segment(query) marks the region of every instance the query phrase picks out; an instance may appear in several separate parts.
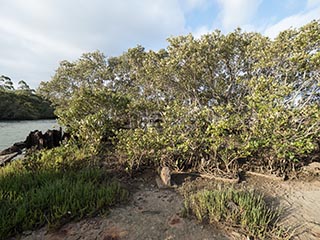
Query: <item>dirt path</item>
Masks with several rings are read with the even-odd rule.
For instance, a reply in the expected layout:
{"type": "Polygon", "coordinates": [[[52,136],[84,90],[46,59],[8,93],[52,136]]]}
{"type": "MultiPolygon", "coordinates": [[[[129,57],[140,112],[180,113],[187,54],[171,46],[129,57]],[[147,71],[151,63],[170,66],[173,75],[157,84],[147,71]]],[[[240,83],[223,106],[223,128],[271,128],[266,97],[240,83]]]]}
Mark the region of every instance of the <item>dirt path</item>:
{"type": "MultiPolygon", "coordinates": [[[[88,240],[95,239],[110,240],[127,239],[132,240],[139,239],[176,239],[189,240],[216,239],[220,240],[229,239],[246,239],[244,236],[232,231],[226,231],[207,225],[203,225],[193,219],[183,218],[183,198],[173,189],[159,189],[155,180],[155,174],[153,173],[137,177],[133,184],[129,186],[131,193],[131,198],[128,204],[112,209],[109,215],[86,219],[79,222],[67,224],[57,231],[53,232],[49,232],[44,228],[34,232],[25,233],[24,235],[13,239],[34,240],[59,240],[63,239],[70,240],[78,240],[83,239],[88,240]]],[[[281,223],[286,227],[291,226],[294,231],[292,239],[301,240],[313,240],[320,239],[320,181],[303,182],[299,181],[277,181],[262,177],[248,177],[245,182],[241,183],[246,187],[256,189],[268,195],[284,209],[283,216],[281,223]]],[[[205,180],[200,180],[200,185],[207,184],[211,181],[205,180]]],[[[199,184],[198,180],[191,184],[199,184]]]]}
{"type": "Polygon", "coordinates": [[[132,240],[155,239],[159,240],[172,239],[194,240],[215,239],[219,240],[230,239],[223,231],[208,225],[207,226],[201,225],[198,221],[182,217],[183,203],[182,197],[175,191],[171,189],[158,189],[154,176],[142,178],[135,184],[132,196],[129,204],[112,209],[109,215],[102,217],[97,217],[83,220],[79,222],[66,224],[59,230],[55,232],[47,232],[45,228],[39,230],[31,233],[25,233],[30,235],[20,238],[26,240],[38,240],[42,239],[51,240],[78,240],[83,239],[90,240],[94,239],[109,240],[127,239],[132,240]]]}

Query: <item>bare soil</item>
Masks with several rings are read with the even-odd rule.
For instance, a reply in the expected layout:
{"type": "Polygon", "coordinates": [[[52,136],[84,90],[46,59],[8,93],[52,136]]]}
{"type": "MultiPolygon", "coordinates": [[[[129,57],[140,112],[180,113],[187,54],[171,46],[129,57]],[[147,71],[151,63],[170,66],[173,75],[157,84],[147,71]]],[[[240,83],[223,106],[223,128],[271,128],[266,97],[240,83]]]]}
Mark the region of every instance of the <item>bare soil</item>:
{"type": "Polygon", "coordinates": [[[222,230],[210,225],[203,225],[196,220],[183,217],[183,197],[173,189],[158,187],[156,180],[156,173],[150,172],[142,175],[132,180],[133,183],[128,186],[131,196],[129,203],[125,205],[113,208],[109,214],[105,216],[101,216],[67,224],[57,231],[49,231],[45,228],[32,232],[26,232],[21,236],[12,239],[35,240],[45,239],[48,240],[78,240],[82,239],[89,240],[96,239],[107,240],[130,239],[128,240],[159,239],[167,240],[176,239],[191,240],[202,239],[219,240],[230,239],[227,233],[222,230]]]}
{"type": "MultiPolygon", "coordinates": [[[[131,240],[136,239],[188,239],[193,240],[208,239],[249,239],[235,229],[223,229],[220,227],[200,223],[196,220],[189,217],[184,217],[183,210],[183,199],[177,190],[181,187],[175,188],[164,188],[157,183],[158,177],[154,172],[149,171],[132,180],[131,184],[127,186],[131,194],[130,202],[125,205],[116,207],[111,210],[110,214],[67,224],[58,230],[52,231],[45,228],[32,232],[26,232],[20,236],[17,236],[12,239],[34,240],[38,239],[57,240],[64,239],[68,240],[91,239],[114,240],[127,239],[131,240]]],[[[289,227],[292,234],[292,239],[303,240],[311,240],[320,239],[320,182],[318,177],[305,181],[281,181],[259,176],[247,176],[243,182],[237,185],[247,188],[253,188],[260,192],[264,193],[273,203],[283,209],[282,219],[279,221],[283,226],[289,227]]],[[[187,178],[188,184],[195,184],[200,188],[210,184],[211,180],[183,176],[173,180],[180,186],[187,178]]]]}
{"type": "Polygon", "coordinates": [[[262,177],[250,177],[245,184],[264,193],[271,198],[273,198],[274,202],[280,206],[283,210],[282,216],[280,223],[285,227],[289,227],[292,234],[292,239],[303,240],[315,240],[320,239],[320,184],[319,177],[315,177],[305,178],[303,181],[299,180],[282,181],[272,180],[262,177]]]}

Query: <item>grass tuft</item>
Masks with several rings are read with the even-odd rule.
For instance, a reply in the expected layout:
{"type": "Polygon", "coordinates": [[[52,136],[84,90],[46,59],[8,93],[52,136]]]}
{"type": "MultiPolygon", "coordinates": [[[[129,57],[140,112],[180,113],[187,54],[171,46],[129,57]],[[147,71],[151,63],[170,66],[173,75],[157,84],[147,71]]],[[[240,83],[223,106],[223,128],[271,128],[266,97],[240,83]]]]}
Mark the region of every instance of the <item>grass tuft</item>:
{"type": "Polygon", "coordinates": [[[237,190],[231,187],[226,189],[201,190],[186,197],[185,206],[188,213],[192,213],[201,221],[209,221],[209,223],[221,222],[226,225],[234,227],[239,227],[244,230],[247,234],[263,239],[270,235],[274,230],[281,211],[269,207],[264,200],[263,196],[253,191],[241,190],[237,190]]]}

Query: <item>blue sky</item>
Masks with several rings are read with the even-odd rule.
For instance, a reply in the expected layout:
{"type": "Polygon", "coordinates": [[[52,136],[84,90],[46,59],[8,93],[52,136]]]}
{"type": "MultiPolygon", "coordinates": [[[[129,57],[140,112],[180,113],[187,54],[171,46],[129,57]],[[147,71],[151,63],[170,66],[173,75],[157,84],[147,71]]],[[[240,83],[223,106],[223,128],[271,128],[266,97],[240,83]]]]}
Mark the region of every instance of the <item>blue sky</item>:
{"type": "Polygon", "coordinates": [[[315,19],[320,19],[320,0],[0,0],[0,73],[11,77],[13,81],[17,82],[22,79],[29,83],[31,87],[36,88],[40,82],[50,80],[61,60],[75,60],[80,57],[82,53],[96,50],[100,50],[107,56],[117,56],[129,48],[140,44],[148,49],[156,50],[166,47],[166,38],[191,33],[198,37],[219,28],[225,34],[240,26],[244,31],[256,31],[273,38],[281,31],[291,27],[299,27],[315,19]]]}

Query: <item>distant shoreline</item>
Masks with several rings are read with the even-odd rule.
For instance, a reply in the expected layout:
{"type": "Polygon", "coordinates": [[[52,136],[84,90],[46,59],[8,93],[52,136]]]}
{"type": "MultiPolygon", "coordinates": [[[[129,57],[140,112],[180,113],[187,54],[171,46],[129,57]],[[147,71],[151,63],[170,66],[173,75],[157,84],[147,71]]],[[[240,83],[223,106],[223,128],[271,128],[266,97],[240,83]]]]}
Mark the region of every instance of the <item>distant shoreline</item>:
{"type": "Polygon", "coordinates": [[[4,122],[19,121],[30,121],[45,120],[58,120],[58,118],[57,117],[53,117],[51,118],[15,118],[11,119],[7,118],[0,118],[0,122],[4,122]]]}

